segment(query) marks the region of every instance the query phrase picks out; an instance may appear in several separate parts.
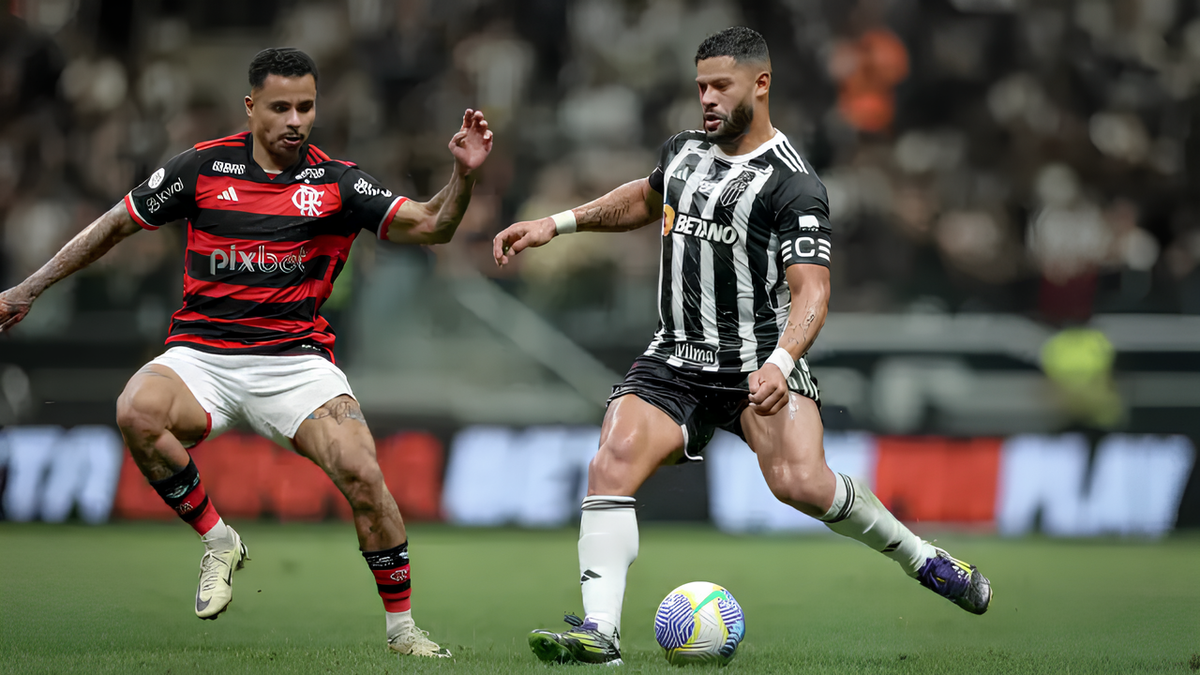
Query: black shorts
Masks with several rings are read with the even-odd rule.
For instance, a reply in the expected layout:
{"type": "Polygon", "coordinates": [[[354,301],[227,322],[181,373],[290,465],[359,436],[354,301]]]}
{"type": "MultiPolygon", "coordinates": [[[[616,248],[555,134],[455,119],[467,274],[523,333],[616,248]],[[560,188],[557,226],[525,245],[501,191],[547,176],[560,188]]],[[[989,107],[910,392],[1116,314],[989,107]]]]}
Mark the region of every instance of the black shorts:
{"type": "MultiPolygon", "coordinates": [[[[744,438],[740,422],[741,414],[749,404],[748,373],[718,373],[676,368],[659,359],[643,356],[636,359],[623,382],[614,386],[608,403],[622,396],[633,394],[662,411],[681,427],[684,437],[684,456],[681,462],[703,460],[702,453],[717,429],[723,429],[744,438]]],[[[817,383],[802,359],[788,378],[789,389],[821,405],[817,383]]]]}

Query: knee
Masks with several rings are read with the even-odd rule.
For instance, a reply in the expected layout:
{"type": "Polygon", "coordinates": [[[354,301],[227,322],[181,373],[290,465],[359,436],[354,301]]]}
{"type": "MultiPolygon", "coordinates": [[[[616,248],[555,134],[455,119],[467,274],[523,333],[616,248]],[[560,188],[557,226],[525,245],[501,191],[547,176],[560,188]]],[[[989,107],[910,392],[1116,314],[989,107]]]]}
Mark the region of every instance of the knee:
{"type": "Polygon", "coordinates": [[[362,450],[341,464],[334,475],[338,487],[348,500],[352,509],[356,511],[368,511],[378,509],[381,505],[381,499],[386,490],[382,473],[372,453],[362,450]]]}
{"type": "Polygon", "coordinates": [[[778,500],[810,516],[817,517],[823,516],[829,505],[830,497],[823,480],[828,470],[825,466],[813,467],[802,465],[785,464],[766,468],[764,473],[769,489],[778,500]]]}
{"type": "Polygon", "coordinates": [[[614,480],[619,481],[628,471],[633,464],[636,452],[636,441],[630,437],[622,438],[608,438],[601,445],[598,451],[589,464],[589,479],[600,479],[606,482],[614,480]]]}
{"type": "Polygon", "coordinates": [[[133,441],[137,439],[157,437],[166,427],[170,410],[168,401],[163,396],[157,396],[141,387],[127,387],[117,400],[117,422],[127,441],[133,441]]]}

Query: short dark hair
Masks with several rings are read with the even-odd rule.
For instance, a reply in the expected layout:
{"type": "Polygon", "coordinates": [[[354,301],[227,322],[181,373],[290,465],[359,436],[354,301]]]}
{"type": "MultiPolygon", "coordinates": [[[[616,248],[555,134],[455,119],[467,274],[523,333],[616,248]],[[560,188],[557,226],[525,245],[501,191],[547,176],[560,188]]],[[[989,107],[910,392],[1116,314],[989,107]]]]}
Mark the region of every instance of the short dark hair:
{"type": "Polygon", "coordinates": [[[258,89],[262,87],[268,75],[274,74],[286,77],[299,77],[311,73],[316,84],[318,77],[317,67],[312,58],[304,52],[294,48],[286,47],[284,48],[270,48],[262,50],[254,57],[249,66],[248,79],[252,90],[258,89]]]}
{"type": "Polygon", "coordinates": [[[696,63],[702,60],[724,56],[733,57],[737,63],[758,62],[769,64],[770,58],[766,41],[756,30],[742,26],[734,26],[709,36],[698,47],[695,58],[696,63]]]}

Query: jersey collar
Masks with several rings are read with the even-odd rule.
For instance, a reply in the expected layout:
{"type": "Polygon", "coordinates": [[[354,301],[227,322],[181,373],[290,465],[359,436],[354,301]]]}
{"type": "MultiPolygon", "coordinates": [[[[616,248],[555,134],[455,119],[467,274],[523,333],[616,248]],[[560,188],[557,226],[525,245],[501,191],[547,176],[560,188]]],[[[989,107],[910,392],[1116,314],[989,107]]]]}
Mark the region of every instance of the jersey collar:
{"type": "Polygon", "coordinates": [[[307,140],[300,148],[298,160],[278,174],[272,174],[265,171],[255,160],[253,155],[254,141],[253,133],[249,133],[246,142],[247,165],[255,170],[261,178],[271,183],[286,183],[292,181],[298,173],[309,165],[309,148],[310,144],[307,140]]]}
{"type": "Polygon", "coordinates": [[[750,152],[738,155],[730,155],[721,150],[719,146],[714,143],[710,146],[713,153],[717,156],[732,163],[745,163],[765,153],[780,143],[786,138],[783,133],[773,128],[774,135],[767,141],[761,144],[756,148],[750,152]]]}

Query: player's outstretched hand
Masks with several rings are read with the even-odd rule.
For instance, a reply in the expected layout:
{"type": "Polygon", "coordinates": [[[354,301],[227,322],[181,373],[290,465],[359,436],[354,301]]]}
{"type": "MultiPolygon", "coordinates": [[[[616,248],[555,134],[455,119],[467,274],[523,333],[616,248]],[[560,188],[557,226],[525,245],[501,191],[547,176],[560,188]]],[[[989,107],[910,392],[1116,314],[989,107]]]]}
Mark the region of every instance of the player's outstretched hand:
{"type": "Polygon", "coordinates": [[[22,320],[28,313],[34,299],[31,295],[19,286],[0,293],[0,333],[5,332],[22,320]]]}
{"type": "Polygon", "coordinates": [[[495,236],[493,243],[493,254],[498,266],[502,266],[511,260],[509,259],[526,248],[542,246],[551,240],[556,234],[556,227],[553,219],[548,217],[533,221],[516,222],[495,236]]]}
{"type": "Polygon", "coordinates": [[[488,123],[481,111],[467,109],[464,114],[462,126],[458,132],[453,136],[449,144],[449,148],[456,161],[457,167],[464,174],[472,172],[481,166],[493,147],[493,134],[488,128],[488,123]]]}
{"type": "Polygon", "coordinates": [[[774,415],[783,409],[789,399],[789,391],[786,379],[781,370],[773,364],[769,363],[759,370],[752,373],[748,379],[750,408],[757,414],[764,416],[774,415]]]}

